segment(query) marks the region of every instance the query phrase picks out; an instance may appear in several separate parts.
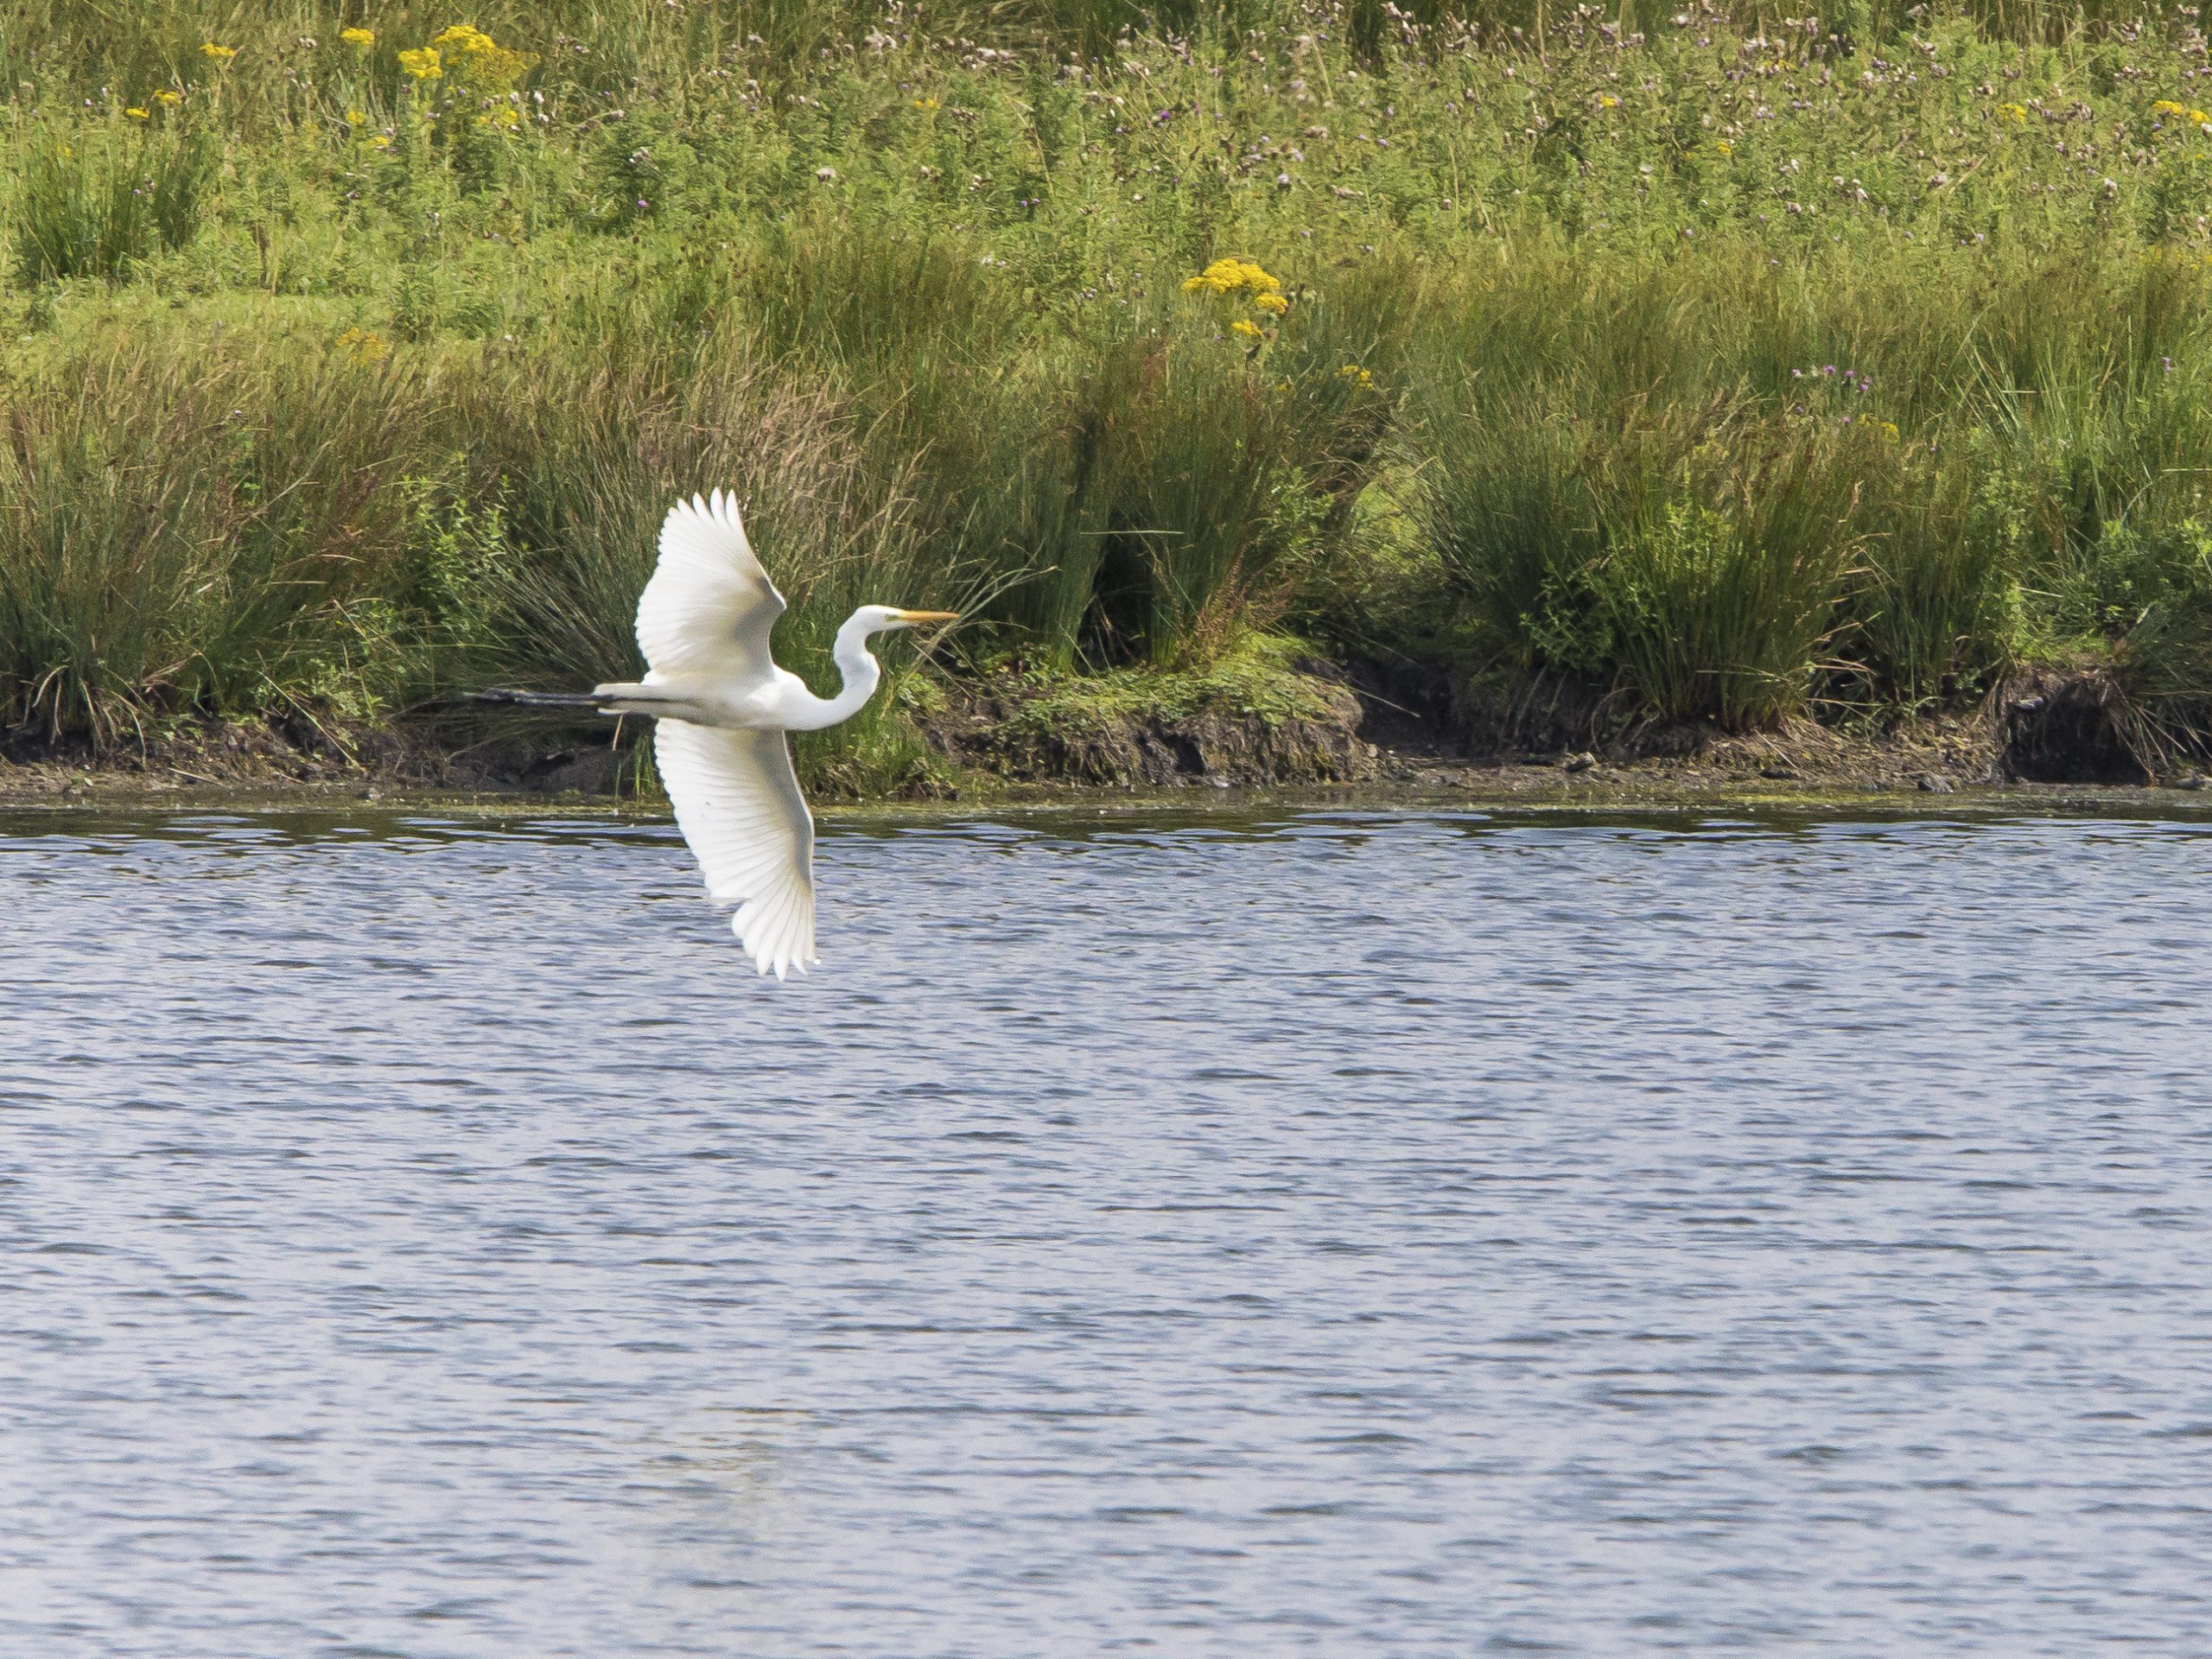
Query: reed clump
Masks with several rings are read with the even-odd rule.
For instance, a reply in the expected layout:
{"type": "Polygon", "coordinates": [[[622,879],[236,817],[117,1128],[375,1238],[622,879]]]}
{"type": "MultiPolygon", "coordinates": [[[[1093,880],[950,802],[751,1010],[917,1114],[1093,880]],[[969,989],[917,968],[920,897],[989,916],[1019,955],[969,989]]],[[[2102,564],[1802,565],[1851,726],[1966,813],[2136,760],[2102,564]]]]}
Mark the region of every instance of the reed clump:
{"type": "Polygon", "coordinates": [[[634,670],[626,621],[669,498],[712,483],[736,486],[792,607],[786,652],[814,672],[837,617],[864,597],[970,612],[959,662],[1087,676],[1245,658],[1255,635],[1578,679],[1649,712],[1746,729],[1800,714],[1890,716],[1974,698],[2001,675],[2046,662],[2107,665],[2160,744],[2186,748],[2212,727],[2212,509],[2208,507],[2212,62],[2192,16],[1984,5],[1930,16],[1872,6],[1789,25],[1706,4],[1654,21],[1512,5],[974,6],[502,4],[463,24],[424,6],[58,4],[0,16],[0,726],[107,745],[161,721],[322,704],[367,719],[435,710],[484,683],[576,683],[634,670]]]}

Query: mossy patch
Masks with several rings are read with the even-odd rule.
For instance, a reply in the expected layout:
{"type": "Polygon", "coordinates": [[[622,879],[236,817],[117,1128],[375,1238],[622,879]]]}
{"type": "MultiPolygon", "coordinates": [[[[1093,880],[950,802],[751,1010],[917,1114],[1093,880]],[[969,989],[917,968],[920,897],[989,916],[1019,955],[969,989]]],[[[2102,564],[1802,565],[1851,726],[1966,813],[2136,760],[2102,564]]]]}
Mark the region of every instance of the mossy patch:
{"type": "Polygon", "coordinates": [[[1173,724],[1205,713],[1227,714],[1274,728],[1293,721],[1329,721],[1338,715],[1342,689],[1310,671],[1318,664],[1311,646],[1283,635],[1251,634],[1206,664],[1162,668],[1140,665],[1102,674],[1054,677],[1033,672],[1009,677],[1016,690],[1007,728],[1011,735],[1100,729],[1140,724],[1173,724]]]}
{"type": "Polygon", "coordinates": [[[949,687],[944,707],[926,723],[944,751],[965,765],[1014,779],[1114,783],[1342,781],[1368,775],[1370,756],[1355,734],[1363,713],[1357,696],[1327,674],[1305,642],[1283,635],[1251,634],[1203,662],[1166,668],[1135,666],[1103,674],[1054,677],[1032,668],[1002,667],[949,687]]]}

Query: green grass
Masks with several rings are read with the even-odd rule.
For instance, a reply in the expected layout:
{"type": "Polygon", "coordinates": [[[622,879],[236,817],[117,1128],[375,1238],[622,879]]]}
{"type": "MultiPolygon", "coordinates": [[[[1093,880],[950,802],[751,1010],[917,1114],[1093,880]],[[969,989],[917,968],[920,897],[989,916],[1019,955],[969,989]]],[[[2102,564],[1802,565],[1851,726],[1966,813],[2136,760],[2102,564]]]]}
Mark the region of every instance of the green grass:
{"type": "MultiPolygon", "coordinates": [[[[766,1],[433,6],[0,4],[0,727],[111,745],[160,720],[324,705],[353,718],[446,717],[454,693],[492,682],[563,686],[634,671],[627,620],[671,498],[734,486],[793,610],[779,648],[818,681],[835,623],[861,600],[964,609],[976,617],[939,671],[1019,660],[1085,684],[1205,673],[1285,627],[1329,648],[1448,658],[1471,671],[1568,675],[1648,711],[1731,726],[1961,702],[2023,664],[2109,663],[2159,742],[2186,748],[2212,725],[2212,583],[2203,482],[2212,454],[2212,137],[2190,118],[2212,94],[2187,18],[1985,3],[1929,16],[1855,4],[1809,28],[1712,9],[1618,17],[1541,6],[977,4],[898,13],[766,1]],[[1219,258],[1253,261],[1274,283],[1184,286],[1219,258]],[[401,62],[467,20],[498,49],[447,35],[435,79],[401,62]]],[[[920,765],[896,711],[808,749],[817,773],[887,779],[920,765]]]]}

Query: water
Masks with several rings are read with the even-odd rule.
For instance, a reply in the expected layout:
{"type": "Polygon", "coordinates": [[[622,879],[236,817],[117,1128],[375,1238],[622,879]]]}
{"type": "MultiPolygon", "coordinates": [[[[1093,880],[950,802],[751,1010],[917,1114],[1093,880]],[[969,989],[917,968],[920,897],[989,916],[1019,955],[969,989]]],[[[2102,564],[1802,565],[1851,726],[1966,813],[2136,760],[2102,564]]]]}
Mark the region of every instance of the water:
{"type": "Polygon", "coordinates": [[[2212,1652],[2212,823],[2181,821],[1636,821],[1345,814],[830,826],[821,973],[781,989],[746,972],[665,825],[391,817],[19,816],[0,822],[0,1652],[42,1659],[869,1655],[2163,1654],[2212,1652]]]}

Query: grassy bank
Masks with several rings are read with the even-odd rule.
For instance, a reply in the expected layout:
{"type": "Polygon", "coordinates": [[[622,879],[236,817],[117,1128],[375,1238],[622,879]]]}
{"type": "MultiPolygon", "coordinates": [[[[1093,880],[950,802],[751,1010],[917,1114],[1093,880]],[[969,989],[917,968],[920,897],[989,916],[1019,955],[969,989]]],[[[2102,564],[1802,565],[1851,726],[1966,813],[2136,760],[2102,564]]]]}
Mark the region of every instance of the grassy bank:
{"type": "MultiPolygon", "coordinates": [[[[627,618],[672,493],[731,484],[794,608],[780,649],[818,681],[834,623],[863,598],[965,610],[976,618],[926,671],[1077,676],[1185,670],[1281,635],[1341,655],[1421,658],[1472,676],[1562,677],[1627,708],[1745,731],[1802,714],[1862,723],[1972,701],[1998,677],[2041,664],[2099,667],[2146,748],[2200,748],[2212,723],[2212,59],[2192,22],[1999,6],[1914,17],[1859,3],[1788,25],[1748,15],[1259,3],[1134,13],[1111,3],[863,10],[771,3],[481,6],[0,4],[0,723],[25,741],[111,744],[170,721],[281,709],[444,722],[458,692],[492,682],[563,686],[632,671],[627,618]]],[[[912,759],[897,702],[807,757],[865,785],[912,759]]]]}

